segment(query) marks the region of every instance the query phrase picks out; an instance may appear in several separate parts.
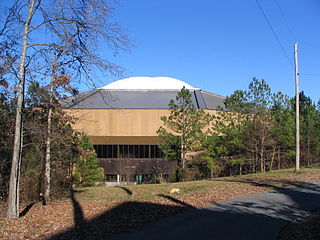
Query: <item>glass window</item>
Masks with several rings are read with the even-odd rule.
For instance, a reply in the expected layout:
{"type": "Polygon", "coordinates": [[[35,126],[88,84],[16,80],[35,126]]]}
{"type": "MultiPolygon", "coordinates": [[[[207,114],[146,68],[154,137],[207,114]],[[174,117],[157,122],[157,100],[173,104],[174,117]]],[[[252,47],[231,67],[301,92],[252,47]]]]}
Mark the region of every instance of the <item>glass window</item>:
{"type": "Polygon", "coordinates": [[[151,154],[150,152],[151,155],[151,158],[156,158],[156,150],[155,145],[150,145],[151,150],[151,154]]]}
{"type": "Polygon", "coordinates": [[[102,154],[103,158],[107,158],[108,156],[108,145],[101,145],[102,149],[102,154]]]}
{"type": "Polygon", "coordinates": [[[118,145],[119,149],[119,158],[124,158],[124,145],[118,145]]]}
{"type": "Polygon", "coordinates": [[[107,174],[106,177],[106,181],[110,181],[113,182],[117,181],[117,175],[109,174],[107,174]]]}
{"type": "Polygon", "coordinates": [[[124,158],[129,158],[130,157],[129,154],[129,145],[124,145],[124,158]]]}
{"type": "MultiPolygon", "coordinates": [[[[102,145],[96,144],[98,145],[94,145],[94,148],[98,158],[162,158],[163,154],[161,150],[158,145],[102,145]]],[[[177,146],[172,146],[170,147],[174,148],[177,146]]]]}
{"type": "Polygon", "coordinates": [[[108,158],[112,158],[112,145],[106,145],[106,157],[108,158]]]}
{"type": "Polygon", "coordinates": [[[118,158],[118,145],[111,145],[112,147],[112,158],[118,158]]]}
{"type": "Polygon", "coordinates": [[[145,156],[146,158],[150,158],[150,145],[145,145],[145,156]]]}
{"type": "Polygon", "coordinates": [[[155,156],[156,154],[156,158],[162,158],[163,156],[163,154],[161,150],[158,145],[155,145],[156,152],[155,156]]]}
{"type": "Polygon", "coordinates": [[[144,145],[139,145],[139,158],[143,158],[144,156],[144,145]]]}
{"type": "Polygon", "coordinates": [[[102,158],[102,145],[94,145],[95,150],[98,158],[102,158]]]}
{"type": "Polygon", "coordinates": [[[134,154],[135,158],[139,158],[139,145],[133,145],[134,150],[134,154]]]}
{"type": "Polygon", "coordinates": [[[128,145],[129,148],[128,155],[129,158],[135,158],[134,147],[134,145],[128,145]]]}

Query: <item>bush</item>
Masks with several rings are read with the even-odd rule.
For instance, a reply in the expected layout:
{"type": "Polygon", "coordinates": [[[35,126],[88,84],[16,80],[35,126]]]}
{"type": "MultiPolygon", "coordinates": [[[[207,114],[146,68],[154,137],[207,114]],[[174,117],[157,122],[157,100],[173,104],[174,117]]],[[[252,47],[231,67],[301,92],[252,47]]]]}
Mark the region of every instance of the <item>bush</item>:
{"type": "Polygon", "coordinates": [[[178,182],[185,181],[192,181],[197,180],[201,178],[201,174],[198,168],[196,167],[187,167],[183,168],[178,168],[177,173],[177,180],[178,182]]]}
{"type": "Polygon", "coordinates": [[[101,182],[105,180],[104,171],[104,169],[99,167],[99,161],[94,151],[93,145],[89,142],[89,140],[87,136],[83,136],[79,139],[80,155],[76,161],[74,174],[73,176],[76,184],[78,184],[82,186],[94,186],[96,181],[97,182],[101,182]]]}

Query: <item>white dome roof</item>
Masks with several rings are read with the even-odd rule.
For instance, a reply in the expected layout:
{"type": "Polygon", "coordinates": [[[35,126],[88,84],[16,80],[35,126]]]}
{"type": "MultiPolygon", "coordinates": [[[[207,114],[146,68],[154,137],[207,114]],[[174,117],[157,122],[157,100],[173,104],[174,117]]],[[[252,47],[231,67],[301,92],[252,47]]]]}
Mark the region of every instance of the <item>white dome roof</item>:
{"type": "Polygon", "coordinates": [[[101,89],[116,90],[179,90],[183,88],[183,86],[188,89],[197,89],[190,85],[180,80],[174,78],[166,77],[131,77],[113,82],[101,88],[101,89]]]}

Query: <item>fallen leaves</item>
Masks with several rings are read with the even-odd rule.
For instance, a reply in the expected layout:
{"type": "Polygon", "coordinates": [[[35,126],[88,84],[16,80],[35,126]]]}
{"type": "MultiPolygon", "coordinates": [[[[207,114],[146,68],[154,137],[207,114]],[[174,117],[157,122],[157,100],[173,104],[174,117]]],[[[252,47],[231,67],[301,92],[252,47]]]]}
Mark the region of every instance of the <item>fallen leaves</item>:
{"type": "MultiPolygon", "coordinates": [[[[307,171],[301,174],[294,174],[288,173],[281,177],[272,175],[235,177],[203,181],[152,185],[123,186],[133,194],[129,195],[125,189],[103,187],[82,189],[76,192],[76,201],[62,200],[50,201],[46,207],[37,202],[22,218],[11,220],[5,219],[5,204],[1,203],[0,234],[0,239],[12,239],[16,240],[25,239],[35,240],[46,239],[54,240],[59,239],[103,239],[111,235],[130,231],[163,218],[194,208],[200,208],[214,203],[232,199],[240,196],[267,191],[281,187],[293,187],[303,181],[320,180],[320,169],[316,171],[307,171]],[[167,194],[172,188],[179,188],[180,192],[173,194],[167,194]],[[75,201],[79,206],[80,213],[75,214],[75,201]]],[[[22,206],[21,211],[27,206],[22,206]]]]}

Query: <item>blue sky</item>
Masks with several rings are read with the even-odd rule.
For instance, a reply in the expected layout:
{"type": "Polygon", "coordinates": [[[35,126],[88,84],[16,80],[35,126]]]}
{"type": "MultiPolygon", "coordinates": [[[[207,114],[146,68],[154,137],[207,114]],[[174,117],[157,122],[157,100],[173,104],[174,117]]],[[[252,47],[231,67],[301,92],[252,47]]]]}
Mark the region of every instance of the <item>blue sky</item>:
{"type": "MultiPolygon", "coordinates": [[[[135,76],[165,76],[177,78],[204,90],[226,96],[231,94],[238,89],[246,89],[252,77],[262,78],[266,80],[274,92],[281,91],[290,96],[294,96],[294,73],[293,46],[295,42],[299,42],[299,54],[300,88],[315,101],[319,101],[320,93],[320,0],[258,0],[268,18],[289,59],[285,55],[274,36],[255,0],[123,0],[116,5],[114,20],[118,22],[124,27],[135,45],[130,54],[121,54],[112,60],[128,69],[124,77],[135,76]]],[[[102,85],[118,79],[115,77],[104,80],[102,85]]]]}

